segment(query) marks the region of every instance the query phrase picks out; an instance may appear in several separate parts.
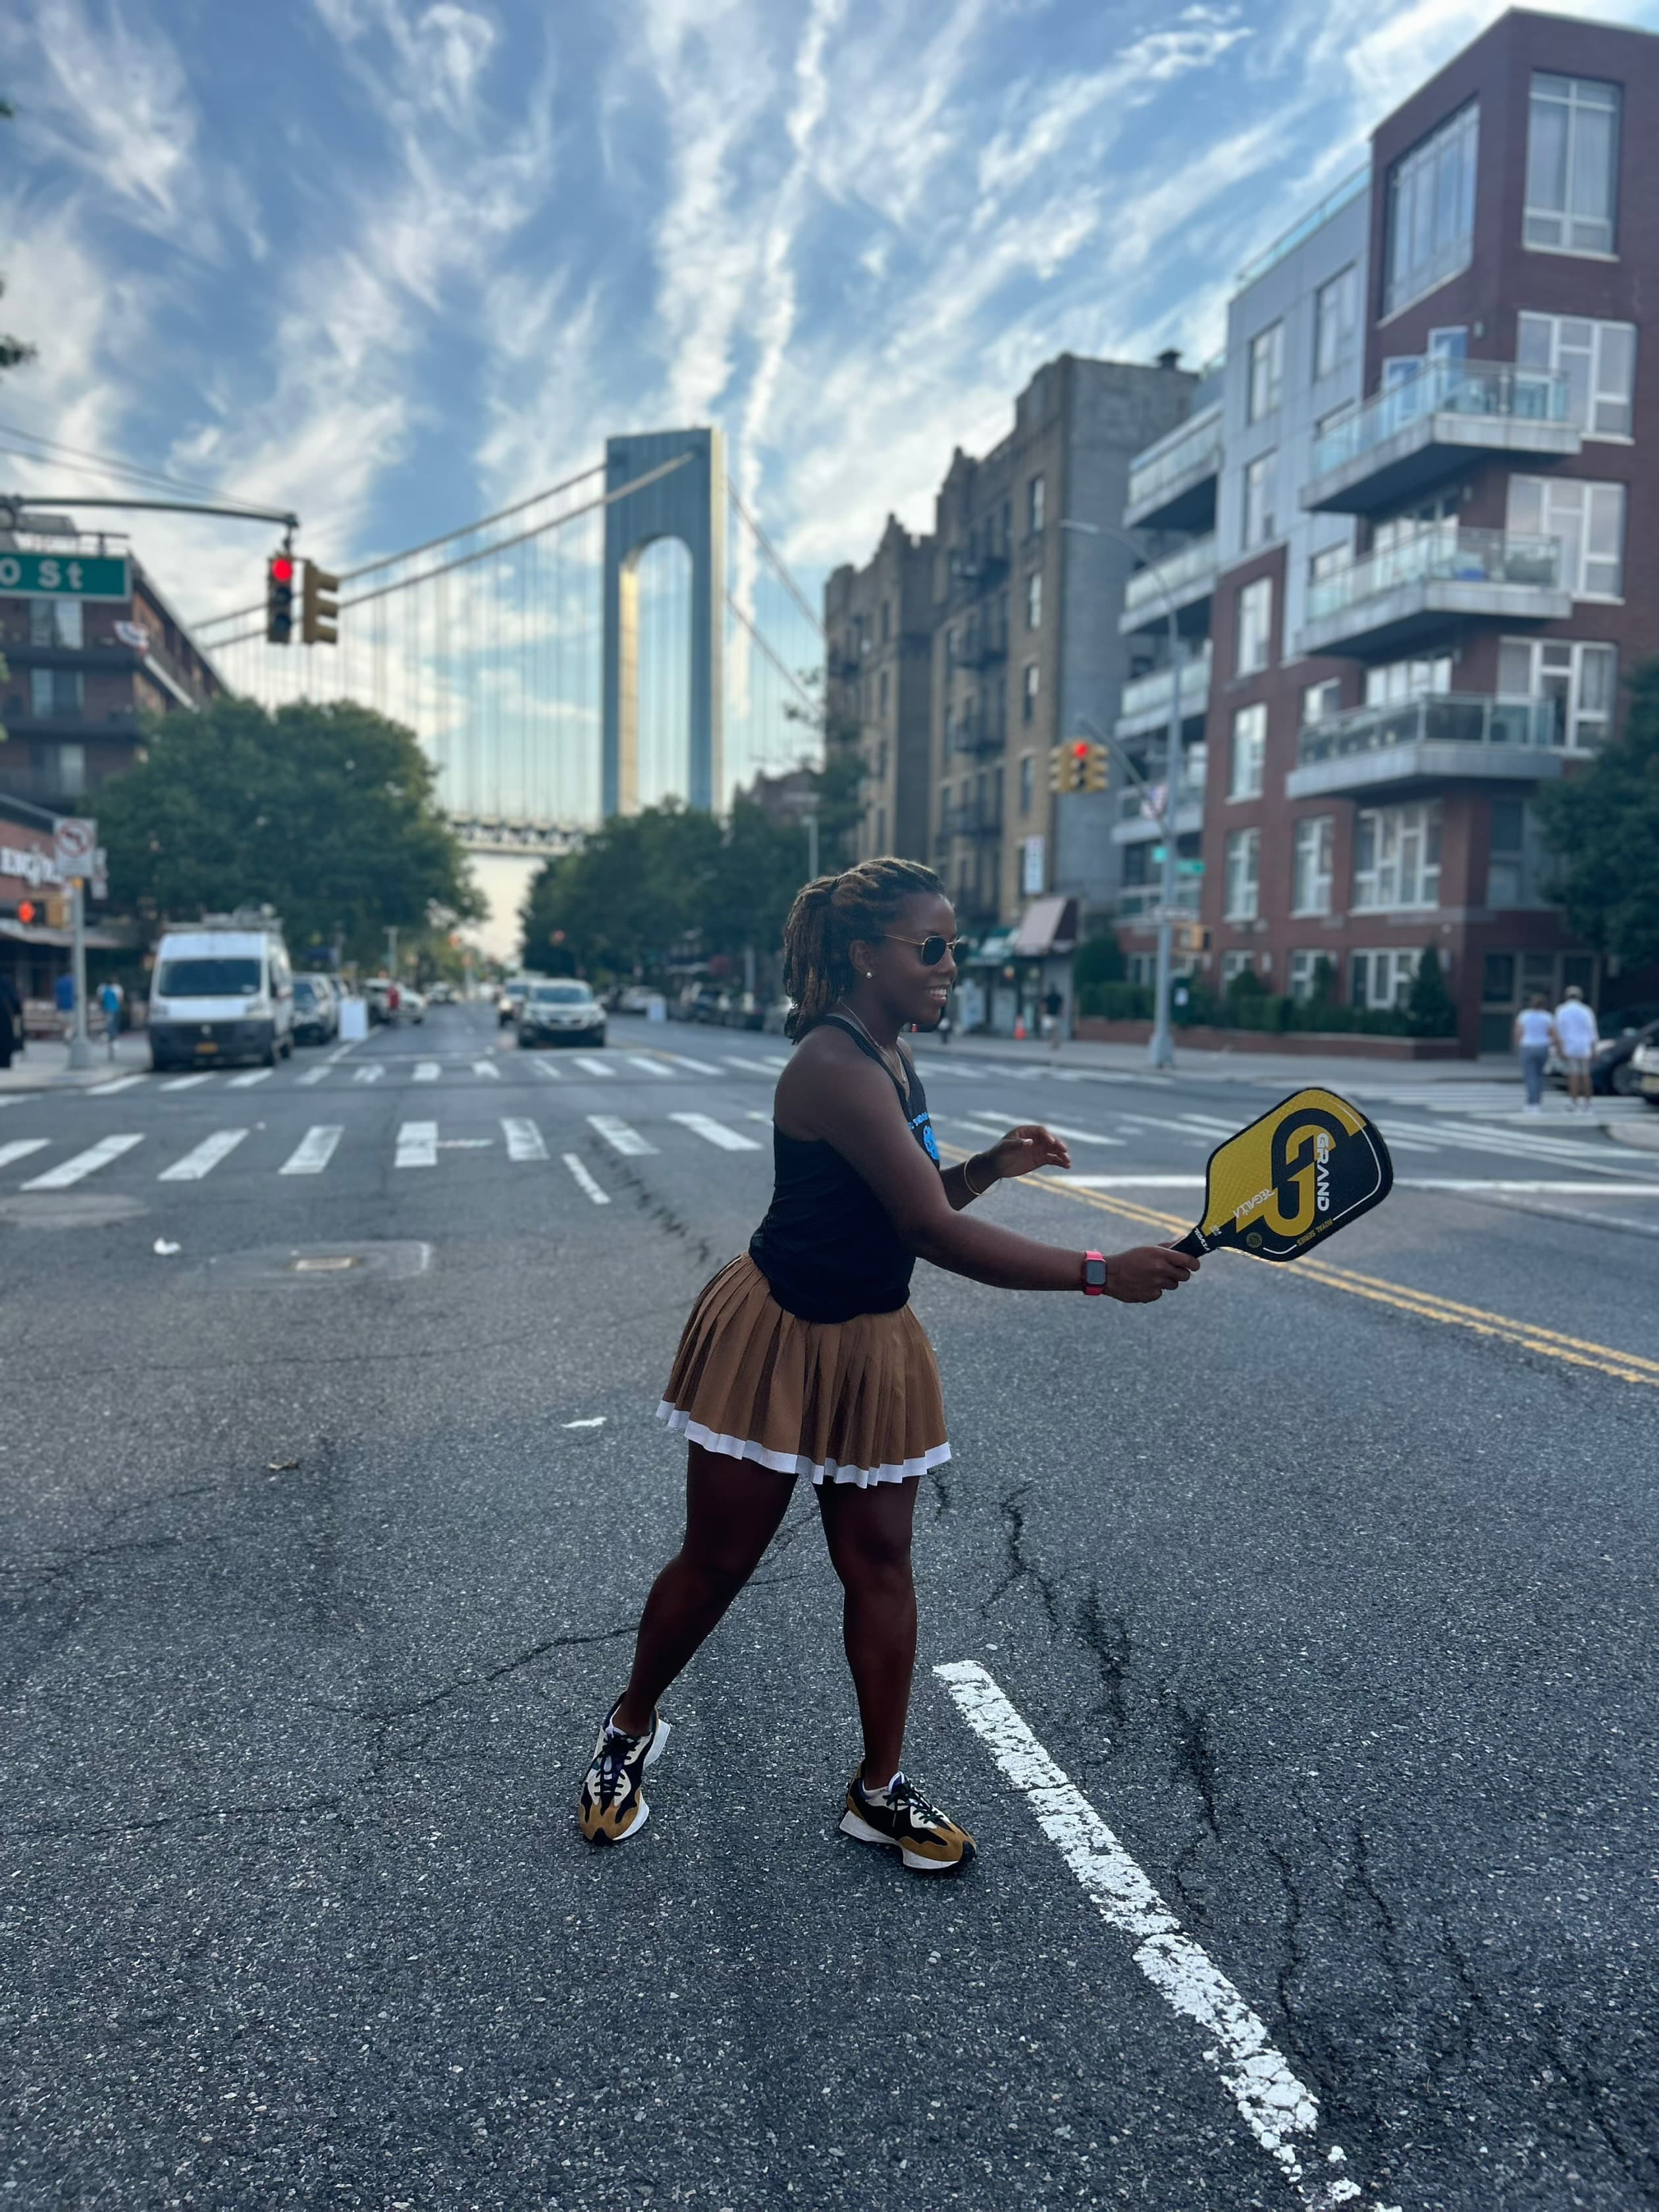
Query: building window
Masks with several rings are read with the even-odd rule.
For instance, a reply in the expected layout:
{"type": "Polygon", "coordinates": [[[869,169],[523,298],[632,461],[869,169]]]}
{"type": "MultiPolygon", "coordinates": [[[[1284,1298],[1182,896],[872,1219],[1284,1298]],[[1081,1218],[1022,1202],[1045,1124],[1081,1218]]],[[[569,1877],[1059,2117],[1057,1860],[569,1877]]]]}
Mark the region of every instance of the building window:
{"type": "Polygon", "coordinates": [[[1022,720],[1028,725],[1035,721],[1040,689],[1040,675],[1037,665],[1032,661],[1024,665],[1022,695],[1022,720]]]}
{"type": "Polygon", "coordinates": [[[1268,541],[1275,533],[1274,507],[1277,454],[1271,450],[1246,463],[1243,472],[1243,550],[1249,550],[1268,541]]]}
{"type": "Polygon", "coordinates": [[[1565,376],[1568,386],[1570,418],[1589,437],[1628,438],[1632,430],[1637,327],[1631,324],[1522,312],[1518,318],[1517,364],[1565,376]]]}
{"type": "Polygon", "coordinates": [[[1026,578],[1025,608],[1025,620],[1027,630],[1033,631],[1040,629],[1042,623],[1042,575],[1040,571],[1034,571],[1026,578]]]}
{"type": "Polygon", "coordinates": [[[1233,949],[1222,952],[1220,964],[1220,979],[1224,994],[1239,976],[1254,971],[1255,963],[1254,951],[1248,950],[1233,949]]]}
{"type": "Polygon", "coordinates": [[[1272,580],[1263,576],[1243,587],[1237,594],[1235,672],[1240,676],[1259,672],[1269,665],[1272,617],[1272,580]]]}
{"type": "Polygon", "coordinates": [[[1494,797],[1491,807],[1486,903],[1491,908],[1510,910],[1545,904],[1542,889],[1545,854],[1534,809],[1522,797],[1494,797]]]}
{"type": "Polygon", "coordinates": [[[1032,810],[1035,795],[1035,777],[1036,758],[1034,754],[1025,753],[1019,757],[1019,799],[1020,811],[1023,816],[1029,816],[1032,810]]]}
{"type": "Polygon", "coordinates": [[[1515,476],[1510,478],[1507,527],[1510,534],[1554,538],[1561,542],[1561,585],[1577,599],[1619,599],[1622,593],[1626,489],[1623,484],[1515,476]]]}
{"type": "Polygon", "coordinates": [[[1228,833],[1225,848],[1225,896],[1224,918],[1230,921],[1255,920],[1258,915],[1261,831],[1255,828],[1228,833]]]}
{"type": "Polygon", "coordinates": [[[1028,530],[1032,534],[1040,533],[1044,526],[1044,478],[1040,473],[1030,478],[1028,488],[1028,530]]]}
{"type": "Polygon", "coordinates": [[[1228,796],[1230,800],[1254,799],[1261,796],[1267,727],[1266,703],[1259,702],[1237,709],[1233,715],[1231,777],[1228,796]]]}
{"type": "Polygon", "coordinates": [[[875,851],[878,854],[884,854],[888,848],[886,822],[887,818],[885,806],[878,806],[876,814],[875,851]]]}
{"type": "Polygon", "coordinates": [[[78,670],[34,668],[30,671],[30,714],[34,720],[79,719],[83,710],[83,677],[78,670]]]}
{"type": "Polygon", "coordinates": [[[1425,696],[1442,696],[1450,692],[1452,661],[1449,653],[1409,659],[1373,665],[1365,671],[1364,704],[1372,707],[1388,707],[1406,703],[1425,696]]]}
{"type": "Polygon", "coordinates": [[[1471,101],[1399,161],[1389,173],[1383,313],[1389,315],[1430,291],[1468,265],[1471,260],[1479,130],[1479,102],[1471,101]]]}
{"type": "Polygon", "coordinates": [[[881,602],[880,617],[880,641],[884,644],[890,641],[891,634],[890,623],[890,602],[885,599],[881,602]]]}
{"type": "Polygon", "coordinates": [[[1438,905],[1441,852],[1441,807],[1438,800],[1392,807],[1358,810],[1355,815],[1352,909],[1363,912],[1433,908],[1438,905]]]}
{"type": "Polygon", "coordinates": [[[957,628],[953,624],[946,629],[945,641],[946,668],[955,668],[958,659],[958,640],[957,628]]]}
{"type": "Polygon", "coordinates": [[[1523,242],[1531,248],[1607,255],[1613,253],[1620,95],[1616,84],[1534,72],[1531,82],[1523,242]]]}
{"type": "Polygon", "coordinates": [[[888,772],[890,754],[888,739],[884,735],[879,741],[878,749],[876,774],[878,781],[885,781],[888,772]]]}
{"type": "Polygon", "coordinates": [[[29,644],[33,647],[81,650],[84,645],[83,605],[79,599],[42,597],[29,599],[29,644]]]}
{"type": "Polygon", "coordinates": [[[889,711],[890,692],[890,678],[888,670],[884,669],[879,672],[878,685],[878,696],[879,712],[884,718],[889,711]]]}
{"type": "Polygon", "coordinates": [[[1498,697],[1516,702],[1547,696],[1556,702],[1559,742],[1574,750],[1595,750],[1610,738],[1617,691],[1617,650],[1612,644],[1505,637],[1499,641],[1498,697]]]}
{"type": "Polygon", "coordinates": [[[1334,817],[1328,814],[1298,819],[1295,828],[1291,911],[1296,915],[1327,915],[1332,911],[1333,866],[1334,817]]]}
{"type": "Polygon", "coordinates": [[[1378,1011],[1405,1006],[1420,956],[1419,951],[1410,948],[1355,951],[1351,957],[1351,997],[1354,1006],[1378,1011]]]}
{"type": "Polygon", "coordinates": [[[1301,722],[1304,728],[1340,713],[1342,706],[1340,679],[1330,678],[1304,688],[1302,696],[1301,722]]]}
{"type": "Polygon", "coordinates": [[[1299,949],[1290,951],[1287,962],[1287,982],[1289,996],[1296,1002],[1307,1003],[1314,998],[1320,979],[1319,970],[1322,962],[1327,969],[1328,992],[1334,987],[1334,965],[1327,951],[1310,949],[1299,949]]]}
{"type": "Polygon", "coordinates": [[[1352,359],[1358,343],[1359,295],[1358,265],[1352,264],[1317,289],[1315,300],[1315,353],[1314,373],[1316,379],[1328,376],[1352,359]]]}
{"type": "Polygon", "coordinates": [[[1247,422],[1256,422],[1279,406],[1282,386],[1284,325],[1278,320],[1249,340],[1247,422]]]}

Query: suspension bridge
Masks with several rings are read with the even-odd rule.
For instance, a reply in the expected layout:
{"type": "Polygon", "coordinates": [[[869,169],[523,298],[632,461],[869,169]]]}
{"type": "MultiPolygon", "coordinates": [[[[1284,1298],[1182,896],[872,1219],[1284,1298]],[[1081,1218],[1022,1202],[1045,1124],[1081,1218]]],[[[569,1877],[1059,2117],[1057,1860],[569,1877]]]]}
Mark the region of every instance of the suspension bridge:
{"type": "Polygon", "coordinates": [[[613,437],[592,465],[464,526],[341,572],[337,645],[268,644],[260,604],[193,624],[230,688],[271,707],[298,700],[356,700],[414,731],[435,769],[440,803],[472,853],[538,858],[564,848],[603,817],[674,796],[720,811],[735,787],[821,754],[823,635],[811,604],[726,475],[722,434],[708,428],[613,437]]]}

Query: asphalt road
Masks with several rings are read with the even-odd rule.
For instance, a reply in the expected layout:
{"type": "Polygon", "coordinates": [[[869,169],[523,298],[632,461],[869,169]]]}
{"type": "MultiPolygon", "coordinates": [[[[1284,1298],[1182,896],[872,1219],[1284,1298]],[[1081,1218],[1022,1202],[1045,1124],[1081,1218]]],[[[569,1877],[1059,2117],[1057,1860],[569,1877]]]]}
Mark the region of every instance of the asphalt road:
{"type": "MultiPolygon", "coordinates": [[[[19,1097],[0,1109],[4,1873],[0,1920],[5,2202],[21,2207],[755,2207],[1539,2208],[1659,2205],[1654,1469],[1659,1456],[1659,1158],[1469,1090],[1460,1112],[1402,1084],[1370,1103],[1394,1144],[1402,1187],[1314,1268],[1222,1259],[1156,1309],[996,1293],[920,1269],[915,1301],[940,1352],[955,1458],[927,1481],[917,1525],[925,1637],[907,1765],[977,1833],[981,1857],[962,1882],[925,1883],[835,1832],[858,1736],[812,1500],[799,1495],[757,1580],[665,1707],[676,1726],[638,1844],[595,1855],[575,1835],[572,1799],[651,1574],[676,1542],[682,1460],[652,1416],[689,1301],[759,1217],[776,1039],[617,1022],[605,1053],[517,1054],[477,1008],[264,1075],[19,1097]]],[[[1048,1118],[1073,1135],[1070,1186],[1000,1189],[996,1216],[1056,1241],[1116,1249],[1194,1217],[1206,1151],[1252,1101],[1229,1085],[1036,1068],[961,1045],[923,1061],[943,1139],[974,1147],[1004,1120],[1048,1118]]]]}

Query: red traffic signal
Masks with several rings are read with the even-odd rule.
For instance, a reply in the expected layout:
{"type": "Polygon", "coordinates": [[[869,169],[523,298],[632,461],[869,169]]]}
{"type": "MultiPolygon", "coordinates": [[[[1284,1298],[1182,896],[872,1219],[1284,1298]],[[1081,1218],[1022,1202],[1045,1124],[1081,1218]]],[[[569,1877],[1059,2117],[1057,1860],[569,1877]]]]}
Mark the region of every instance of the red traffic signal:
{"type": "Polygon", "coordinates": [[[26,926],[33,924],[39,917],[40,909],[35,902],[26,899],[19,902],[16,909],[16,917],[19,922],[26,926]]]}
{"type": "Polygon", "coordinates": [[[267,573],[266,637],[270,643],[286,645],[290,642],[293,623],[294,579],[295,564],[293,556],[285,550],[270,556],[267,573]]]}
{"type": "Polygon", "coordinates": [[[281,555],[272,557],[270,565],[270,574],[272,580],[280,582],[292,582],[295,564],[291,558],[281,555]]]}

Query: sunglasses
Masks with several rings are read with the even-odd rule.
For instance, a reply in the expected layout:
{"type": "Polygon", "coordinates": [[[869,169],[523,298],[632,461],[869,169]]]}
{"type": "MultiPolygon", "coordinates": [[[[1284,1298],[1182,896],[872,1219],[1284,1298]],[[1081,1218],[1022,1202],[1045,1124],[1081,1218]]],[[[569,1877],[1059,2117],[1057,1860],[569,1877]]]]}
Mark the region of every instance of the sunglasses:
{"type": "Polygon", "coordinates": [[[922,965],[930,968],[939,966],[948,951],[955,962],[966,941],[963,938],[947,939],[939,934],[932,934],[919,941],[887,933],[883,941],[901,942],[915,945],[920,950],[922,965]]]}

